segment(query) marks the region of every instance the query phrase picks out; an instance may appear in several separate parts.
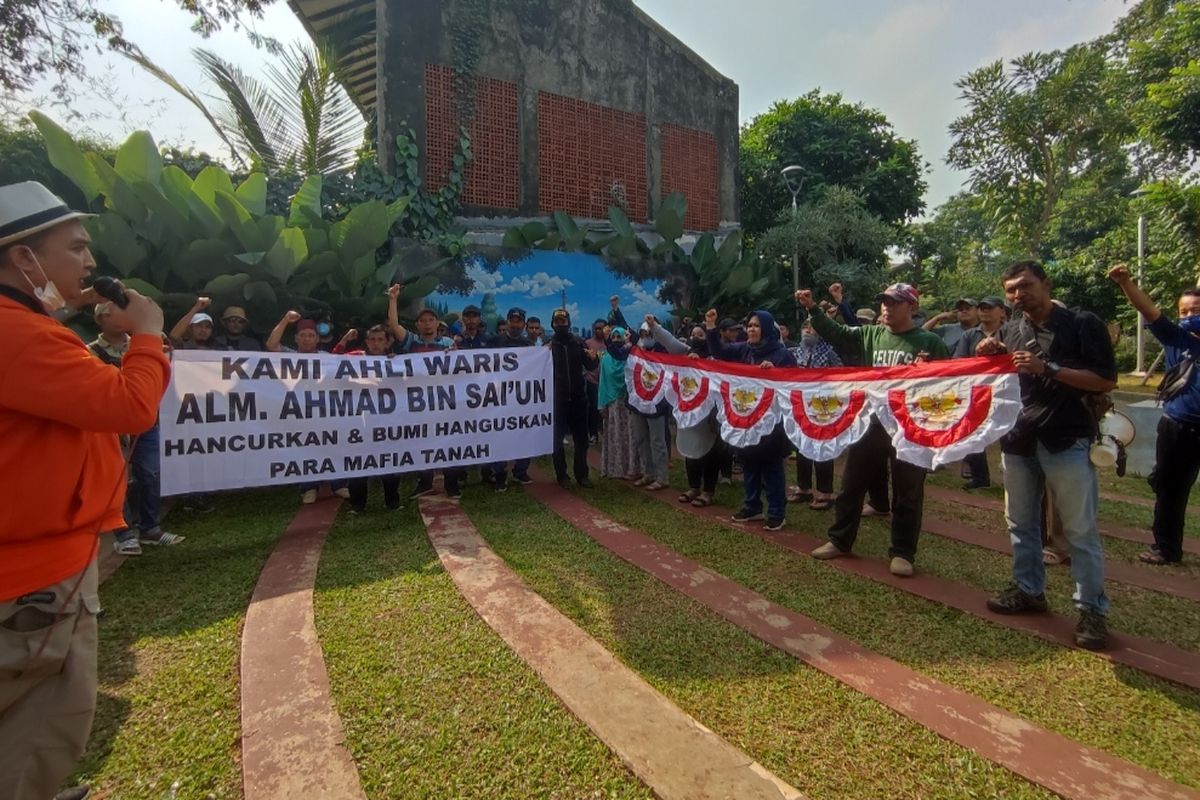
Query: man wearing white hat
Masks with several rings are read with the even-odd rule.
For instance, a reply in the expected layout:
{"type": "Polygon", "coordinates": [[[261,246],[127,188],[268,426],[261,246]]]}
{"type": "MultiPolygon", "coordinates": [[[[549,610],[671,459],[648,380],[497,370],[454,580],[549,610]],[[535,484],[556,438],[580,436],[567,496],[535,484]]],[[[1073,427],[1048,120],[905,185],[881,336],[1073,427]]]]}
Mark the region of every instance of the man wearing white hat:
{"type": "MultiPolygon", "coordinates": [[[[79,338],[49,314],[91,301],[83,284],[95,267],[82,217],[37,182],[0,186],[0,334],[7,346],[0,354],[0,505],[0,788],[12,800],[45,800],[54,796],[84,750],[96,705],[97,584],[96,557],[99,532],[121,528],[126,479],[117,434],[136,434],[153,426],[169,376],[169,365],[161,349],[162,311],[154,302],[132,290],[125,293],[126,307],[113,306],[112,315],[132,336],[120,371],[94,358],[79,338]]],[[[86,787],[75,787],[60,797],[85,798],[86,787]]]]}

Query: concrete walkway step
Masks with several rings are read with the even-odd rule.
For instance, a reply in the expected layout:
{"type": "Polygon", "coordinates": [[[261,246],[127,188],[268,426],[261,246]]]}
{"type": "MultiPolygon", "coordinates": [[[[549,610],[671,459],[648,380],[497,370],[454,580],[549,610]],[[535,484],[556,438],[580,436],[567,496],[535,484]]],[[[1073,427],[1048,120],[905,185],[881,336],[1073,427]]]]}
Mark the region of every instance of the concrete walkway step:
{"type": "MultiPolygon", "coordinates": [[[[988,621],[1068,647],[1075,647],[1073,633],[1076,619],[1063,615],[998,615],[985,608],[990,592],[918,571],[914,577],[902,578],[892,575],[885,560],[850,556],[823,562],[830,566],[959,610],[988,621]]],[[[1200,688],[1200,654],[1147,638],[1110,631],[1109,649],[1094,653],[1099,657],[1193,688],[1200,688]]],[[[683,513],[702,518],[727,528],[756,536],[807,557],[811,550],[827,540],[791,530],[784,532],[770,533],[762,531],[760,525],[740,525],[731,521],[729,509],[716,506],[701,509],[677,503],[673,492],[646,492],[647,496],[683,513]]]]}
{"type": "Polygon", "coordinates": [[[344,744],[343,728],[331,697],[328,677],[313,618],[313,588],[322,545],[340,507],[337,499],[325,498],[314,504],[301,506],[269,557],[258,580],[244,621],[241,658],[242,766],[244,800],[294,800],[299,797],[326,800],[365,800],[355,764],[344,744]]]}
{"type": "MultiPolygon", "coordinates": [[[[1004,505],[1002,501],[930,484],[927,484],[925,498],[933,499],[980,509],[1004,513],[1004,505]]],[[[1115,538],[1145,544],[1153,544],[1153,535],[1149,529],[1134,528],[1104,521],[1100,521],[1097,526],[1101,534],[1115,538]]],[[[1188,553],[1200,554],[1200,538],[1185,536],[1183,540],[1183,550],[1188,553]]]]}
{"type": "Polygon", "coordinates": [[[420,509],[430,539],[442,563],[460,591],[481,617],[548,686],[657,796],[669,800],[738,799],[800,799],[800,793],[678,708],[535,592],[490,549],[456,501],[430,495],[420,499],[420,509]]]}
{"type": "Polygon", "coordinates": [[[1200,793],[1098,749],[1082,745],[854,643],[809,618],[780,605],[683,556],[646,535],[620,523],[570,493],[541,480],[525,488],[528,493],[615,555],[690,597],[760,639],[784,651],[948,739],[1064,797],[1081,800],[1155,800],[1159,798],[1200,798],[1200,793]]]}

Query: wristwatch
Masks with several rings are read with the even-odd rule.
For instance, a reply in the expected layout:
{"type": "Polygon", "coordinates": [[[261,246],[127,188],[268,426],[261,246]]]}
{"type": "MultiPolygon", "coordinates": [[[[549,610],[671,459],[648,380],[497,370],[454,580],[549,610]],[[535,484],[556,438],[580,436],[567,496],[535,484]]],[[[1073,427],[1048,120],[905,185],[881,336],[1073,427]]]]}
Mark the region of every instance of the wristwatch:
{"type": "Polygon", "coordinates": [[[1045,362],[1045,373],[1048,378],[1053,379],[1057,379],[1058,375],[1062,368],[1061,365],[1056,362],[1050,361],[1045,362]]]}

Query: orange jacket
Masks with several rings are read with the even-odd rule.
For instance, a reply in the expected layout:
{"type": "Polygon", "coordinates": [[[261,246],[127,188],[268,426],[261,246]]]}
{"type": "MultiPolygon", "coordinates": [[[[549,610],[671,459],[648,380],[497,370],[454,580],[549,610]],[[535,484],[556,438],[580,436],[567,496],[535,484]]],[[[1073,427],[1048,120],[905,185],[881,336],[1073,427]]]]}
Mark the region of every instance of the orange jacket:
{"type": "Polygon", "coordinates": [[[118,433],[137,434],[152,427],[171,372],[158,335],[134,335],[120,371],[97,360],[73,331],[30,306],[0,294],[0,601],[15,598],[63,580],[83,569],[90,561],[100,532],[125,528],[122,512],[126,480],[118,433]]]}

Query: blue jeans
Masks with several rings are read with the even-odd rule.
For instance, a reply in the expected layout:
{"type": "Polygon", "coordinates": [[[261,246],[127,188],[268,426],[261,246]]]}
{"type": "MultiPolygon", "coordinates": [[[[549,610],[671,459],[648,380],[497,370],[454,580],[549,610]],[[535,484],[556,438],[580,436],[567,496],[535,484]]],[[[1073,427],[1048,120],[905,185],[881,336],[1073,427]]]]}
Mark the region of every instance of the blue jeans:
{"type": "MultiPolygon", "coordinates": [[[[490,471],[496,486],[506,486],[507,482],[508,468],[508,462],[496,462],[485,467],[490,471]]],[[[525,458],[512,461],[512,474],[517,478],[527,476],[532,459],[528,458],[525,458]]]]}
{"type": "Polygon", "coordinates": [[[145,533],[156,530],[160,526],[161,507],[160,478],[159,427],[157,422],[153,427],[139,435],[134,443],[129,463],[130,474],[134,483],[133,492],[127,493],[124,514],[128,528],[115,534],[118,542],[136,539],[139,532],[145,533]]]}
{"type": "Polygon", "coordinates": [[[1013,579],[1023,593],[1040,595],[1045,589],[1045,568],[1042,556],[1041,512],[1044,489],[1050,487],[1070,549],[1072,575],[1076,584],[1074,598],[1076,607],[1106,613],[1109,603],[1104,591],[1104,557],[1097,521],[1098,492],[1095,469],[1089,459],[1090,440],[1082,437],[1064,451],[1052,454],[1039,442],[1034,456],[1003,454],[1006,518],[1013,549],[1013,579]]]}
{"type": "Polygon", "coordinates": [[[765,491],[767,504],[767,518],[772,519],[781,519],[785,517],[787,501],[786,496],[786,479],[784,459],[780,458],[764,459],[747,459],[743,460],[744,509],[756,514],[762,510],[762,495],[765,491]]]}

